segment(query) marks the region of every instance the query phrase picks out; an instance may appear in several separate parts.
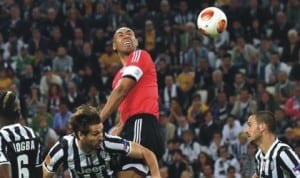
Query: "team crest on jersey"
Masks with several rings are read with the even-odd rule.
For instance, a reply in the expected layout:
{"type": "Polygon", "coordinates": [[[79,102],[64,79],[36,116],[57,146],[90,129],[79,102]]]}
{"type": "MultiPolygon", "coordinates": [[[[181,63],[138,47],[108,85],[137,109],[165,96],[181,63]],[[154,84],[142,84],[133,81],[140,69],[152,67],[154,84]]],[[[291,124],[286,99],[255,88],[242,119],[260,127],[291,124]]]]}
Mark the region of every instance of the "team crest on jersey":
{"type": "Polygon", "coordinates": [[[293,169],[294,172],[299,171],[300,171],[300,164],[295,167],[293,169]]]}

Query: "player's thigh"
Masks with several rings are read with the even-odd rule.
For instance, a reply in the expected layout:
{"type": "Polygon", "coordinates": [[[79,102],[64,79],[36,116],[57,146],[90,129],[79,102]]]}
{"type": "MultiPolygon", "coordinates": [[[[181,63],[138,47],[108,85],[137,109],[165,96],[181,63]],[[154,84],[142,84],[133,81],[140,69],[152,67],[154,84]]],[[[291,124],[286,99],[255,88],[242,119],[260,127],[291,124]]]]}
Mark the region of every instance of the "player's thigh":
{"type": "Polygon", "coordinates": [[[121,171],[117,173],[117,178],[144,178],[146,177],[138,173],[134,170],[127,170],[125,171],[121,171]]]}

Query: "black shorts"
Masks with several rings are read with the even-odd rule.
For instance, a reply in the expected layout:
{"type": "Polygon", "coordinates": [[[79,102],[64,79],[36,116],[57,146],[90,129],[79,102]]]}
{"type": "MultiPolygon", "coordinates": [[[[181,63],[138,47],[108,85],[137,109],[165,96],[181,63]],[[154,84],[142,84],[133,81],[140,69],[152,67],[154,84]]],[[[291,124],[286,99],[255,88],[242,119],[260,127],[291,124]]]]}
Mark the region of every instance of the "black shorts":
{"type": "MultiPolygon", "coordinates": [[[[164,152],[165,151],[161,132],[160,132],[158,120],[154,115],[146,114],[140,114],[132,117],[127,120],[122,131],[121,136],[123,138],[133,141],[142,145],[153,151],[157,158],[159,160],[162,156],[164,152]]],[[[137,159],[133,159],[128,157],[124,157],[121,162],[122,168],[122,170],[135,169],[146,174],[147,174],[149,170],[145,169],[145,164],[143,160],[137,159]]]]}

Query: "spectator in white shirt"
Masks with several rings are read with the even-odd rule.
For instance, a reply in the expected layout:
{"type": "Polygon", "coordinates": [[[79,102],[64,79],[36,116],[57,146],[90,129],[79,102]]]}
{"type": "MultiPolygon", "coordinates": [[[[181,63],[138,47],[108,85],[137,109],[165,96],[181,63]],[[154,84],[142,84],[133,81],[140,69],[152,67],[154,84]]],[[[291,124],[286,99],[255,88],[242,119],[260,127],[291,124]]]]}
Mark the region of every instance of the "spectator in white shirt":
{"type": "Polygon", "coordinates": [[[274,85],[278,82],[277,75],[279,71],[283,71],[287,73],[289,76],[290,70],[291,72],[291,67],[289,66],[285,63],[280,61],[280,54],[277,52],[273,52],[270,57],[270,62],[266,65],[265,70],[265,80],[266,84],[273,85],[274,85]]]}
{"type": "Polygon", "coordinates": [[[227,121],[223,128],[222,133],[223,138],[225,142],[225,143],[230,144],[235,143],[237,141],[238,135],[242,130],[242,128],[239,121],[235,119],[236,118],[232,115],[230,115],[227,117],[227,121]]]}

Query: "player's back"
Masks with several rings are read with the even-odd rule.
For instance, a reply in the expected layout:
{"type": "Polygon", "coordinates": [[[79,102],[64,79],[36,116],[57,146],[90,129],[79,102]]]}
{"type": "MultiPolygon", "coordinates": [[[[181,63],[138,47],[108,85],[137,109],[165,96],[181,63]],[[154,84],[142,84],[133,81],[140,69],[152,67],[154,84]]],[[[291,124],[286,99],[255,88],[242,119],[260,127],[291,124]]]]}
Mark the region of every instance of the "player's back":
{"type": "Polygon", "coordinates": [[[19,124],[11,124],[13,125],[8,125],[1,128],[0,133],[0,164],[10,163],[12,171],[12,178],[30,178],[32,177],[37,178],[38,174],[37,170],[41,168],[42,161],[41,152],[41,147],[39,138],[31,128],[26,127],[19,124]]]}

